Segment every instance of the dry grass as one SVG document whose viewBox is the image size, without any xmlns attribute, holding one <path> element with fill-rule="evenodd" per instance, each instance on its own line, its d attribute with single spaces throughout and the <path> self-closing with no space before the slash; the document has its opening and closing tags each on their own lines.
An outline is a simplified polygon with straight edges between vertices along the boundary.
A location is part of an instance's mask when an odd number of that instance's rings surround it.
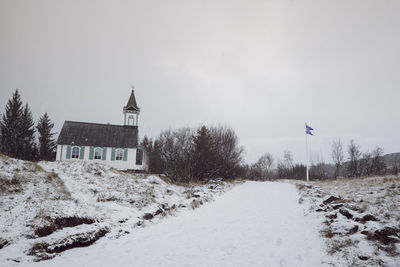
<svg viewBox="0 0 400 267">
<path fill-rule="evenodd" d="M 385 260 L 382 255 L 397 258 L 400 254 L 398 250 L 398 244 L 400 240 L 400 177 L 392 176 L 387 176 L 383 177 L 372 177 L 356 179 L 338 179 L 309 182 L 297 182 L 296 186 L 300 193 L 299 204 L 307 200 L 310 204 L 310 212 L 316 211 L 327 219 L 321 227 L 320 234 L 325 238 L 328 254 L 341 258 L 350 265 L 352 261 L 357 266 L 367 266 L 370 264 L 385 265 Z M 360 241 L 367 242 L 371 246 L 376 248 L 375 255 L 366 255 L 357 245 Z M 322 203 L 332 196 L 337 197 L 340 201 Z M 349 213 L 353 216 L 344 216 L 343 213 Z M 348 229 L 354 225 L 354 231 Z M 387 232 L 397 232 L 393 234 Z"/>
<path fill-rule="evenodd" d="M 328 249 L 327 251 L 329 255 L 332 255 L 339 252 L 342 252 L 347 249 L 346 248 L 355 246 L 358 242 L 348 238 L 344 238 L 340 239 L 331 239 L 331 242 L 328 243 Z"/>
</svg>

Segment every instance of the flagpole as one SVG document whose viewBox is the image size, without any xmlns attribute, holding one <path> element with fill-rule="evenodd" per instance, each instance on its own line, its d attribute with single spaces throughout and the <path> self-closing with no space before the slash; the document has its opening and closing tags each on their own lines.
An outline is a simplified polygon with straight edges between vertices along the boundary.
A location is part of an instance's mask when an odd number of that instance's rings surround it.
<svg viewBox="0 0 400 267">
<path fill-rule="evenodd" d="M 305 133 L 306 137 L 306 180 L 309 181 L 309 167 L 308 152 L 308 141 L 307 134 L 308 136 L 307 131 L 307 123 L 305 123 L 306 129 Z"/>
</svg>

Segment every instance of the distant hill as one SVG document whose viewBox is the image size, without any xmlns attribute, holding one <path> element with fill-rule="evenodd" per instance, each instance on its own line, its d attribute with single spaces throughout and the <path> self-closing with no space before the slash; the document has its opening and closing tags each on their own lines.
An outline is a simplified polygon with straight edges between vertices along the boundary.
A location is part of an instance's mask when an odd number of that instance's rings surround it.
<svg viewBox="0 0 400 267">
<path fill-rule="evenodd" d="M 400 162 L 400 152 L 396 152 L 398 153 L 393 153 L 384 155 L 384 160 L 387 166 L 388 167 L 392 167 L 394 162 Z"/>
</svg>

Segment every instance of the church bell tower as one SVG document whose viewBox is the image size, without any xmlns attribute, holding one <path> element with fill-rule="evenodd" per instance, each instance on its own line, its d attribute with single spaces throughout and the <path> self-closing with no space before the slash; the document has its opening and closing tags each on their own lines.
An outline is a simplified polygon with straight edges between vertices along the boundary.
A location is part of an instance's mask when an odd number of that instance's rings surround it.
<svg viewBox="0 0 400 267">
<path fill-rule="evenodd" d="M 125 105 L 123 109 L 124 119 L 124 126 L 138 126 L 138 119 L 140 112 L 140 108 L 137 107 L 136 98 L 135 100 L 134 91 L 132 87 L 132 91 L 130 97 L 126 106 Z"/>
</svg>

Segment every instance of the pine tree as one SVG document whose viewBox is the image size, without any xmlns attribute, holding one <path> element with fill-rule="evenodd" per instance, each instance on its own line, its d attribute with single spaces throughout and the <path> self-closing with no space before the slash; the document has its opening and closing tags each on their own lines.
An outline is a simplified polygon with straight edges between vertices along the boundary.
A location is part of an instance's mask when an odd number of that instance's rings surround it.
<svg viewBox="0 0 400 267">
<path fill-rule="evenodd" d="M 12 157 L 18 157 L 20 154 L 19 148 L 21 147 L 21 141 L 19 137 L 19 132 L 21 127 L 22 121 L 22 115 L 23 111 L 21 98 L 17 89 L 13 95 L 11 99 L 9 99 L 7 103 L 5 112 L 2 116 L 0 123 L 1 137 L 1 149 L 2 153 Z"/>
<path fill-rule="evenodd" d="M 150 172 L 160 174 L 164 172 L 164 161 L 162 160 L 161 153 L 161 145 L 159 141 L 157 140 L 155 140 L 151 151 L 151 154 L 149 154 L 149 161 L 150 165 L 149 168 Z"/>
<path fill-rule="evenodd" d="M 20 145 L 19 152 L 20 154 L 16 157 L 26 160 L 35 160 L 37 156 L 37 147 L 35 141 L 35 130 L 33 118 L 32 113 L 27 103 L 23 109 L 21 119 L 21 123 L 19 129 L 19 133 Z"/>
<path fill-rule="evenodd" d="M 203 126 L 197 130 L 197 134 L 193 137 L 194 149 L 193 158 L 194 156 L 194 173 L 196 178 L 201 180 L 205 179 L 212 178 L 215 167 L 214 154 L 212 150 L 212 143 L 213 141 L 209 131 L 206 126 Z"/>
<path fill-rule="evenodd" d="M 47 113 L 45 113 L 39 120 L 36 127 L 39 134 L 39 153 L 38 158 L 41 160 L 54 160 L 55 156 L 56 143 L 54 137 L 55 133 L 50 133 L 54 126 L 54 123 L 51 122 Z"/>
</svg>

